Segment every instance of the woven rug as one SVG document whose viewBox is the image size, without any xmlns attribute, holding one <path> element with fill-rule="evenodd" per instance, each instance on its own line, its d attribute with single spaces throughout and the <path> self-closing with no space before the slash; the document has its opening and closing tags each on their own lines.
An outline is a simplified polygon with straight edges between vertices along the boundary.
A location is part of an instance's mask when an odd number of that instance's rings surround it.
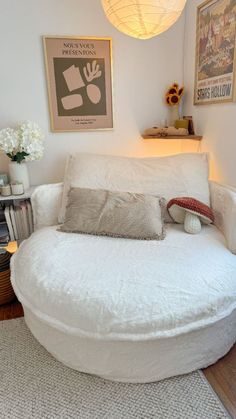
<svg viewBox="0 0 236 419">
<path fill-rule="evenodd" d="M 201 372 L 197 372 L 151 384 L 126 384 L 110 382 L 97 377 L 77 372 L 64 366 L 52 357 L 34 338 L 26 326 L 23 318 L 19 319 L 0 322 L 0 419 L 32 419 L 36 418 L 45 419 L 61 418 L 66 419 L 152 419 L 218 419 L 230 418 L 228 414 Z"/>
</svg>

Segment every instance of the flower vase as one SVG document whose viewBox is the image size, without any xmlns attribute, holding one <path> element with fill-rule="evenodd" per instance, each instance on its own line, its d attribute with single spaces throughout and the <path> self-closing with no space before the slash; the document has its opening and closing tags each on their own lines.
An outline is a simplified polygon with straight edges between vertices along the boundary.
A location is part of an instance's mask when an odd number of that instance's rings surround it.
<svg viewBox="0 0 236 419">
<path fill-rule="evenodd" d="M 30 185 L 29 178 L 28 170 L 27 166 L 25 162 L 20 163 L 14 162 L 16 161 L 11 161 L 9 164 L 9 173 L 11 182 L 13 182 L 22 183 L 25 191 L 29 189 Z"/>
<path fill-rule="evenodd" d="M 179 106 L 177 105 L 173 106 L 171 106 L 170 109 L 170 121 L 169 125 L 171 126 L 175 126 L 175 121 L 179 119 Z"/>
</svg>

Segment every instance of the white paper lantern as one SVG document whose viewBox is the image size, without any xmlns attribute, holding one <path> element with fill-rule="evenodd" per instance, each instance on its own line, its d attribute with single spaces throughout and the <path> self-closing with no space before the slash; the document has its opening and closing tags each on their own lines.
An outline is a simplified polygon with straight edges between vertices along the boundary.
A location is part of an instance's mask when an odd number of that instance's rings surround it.
<svg viewBox="0 0 236 419">
<path fill-rule="evenodd" d="M 102 4 L 106 15 L 109 21 L 120 31 L 130 36 L 141 39 L 146 39 L 151 38 L 165 31 L 177 21 L 181 14 L 186 4 L 186 0 L 107 0 L 102 0 Z"/>
</svg>

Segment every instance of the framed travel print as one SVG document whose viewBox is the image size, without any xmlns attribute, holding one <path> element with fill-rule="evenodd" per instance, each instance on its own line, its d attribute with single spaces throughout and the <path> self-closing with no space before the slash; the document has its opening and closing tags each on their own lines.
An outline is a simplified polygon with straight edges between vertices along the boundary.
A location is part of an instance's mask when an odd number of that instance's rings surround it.
<svg viewBox="0 0 236 419">
<path fill-rule="evenodd" d="M 110 38 L 74 37 L 56 37 L 46 36 L 43 39 L 44 43 L 44 47 L 47 81 L 51 124 L 51 128 L 53 132 L 72 131 L 79 131 L 113 129 L 112 79 L 112 42 Z"/>
<path fill-rule="evenodd" d="M 236 0 L 208 0 L 198 7 L 197 16 L 196 54 L 195 82 L 194 99 L 194 104 L 203 104 L 229 102 L 236 100 L 235 87 L 236 39 Z"/>
</svg>

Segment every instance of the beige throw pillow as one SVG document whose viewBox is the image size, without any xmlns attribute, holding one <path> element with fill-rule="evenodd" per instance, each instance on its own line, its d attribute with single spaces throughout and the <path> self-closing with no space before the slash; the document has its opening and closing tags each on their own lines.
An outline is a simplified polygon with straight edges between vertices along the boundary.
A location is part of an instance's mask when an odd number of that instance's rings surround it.
<svg viewBox="0 0 236 419">
<path fill-rule="evenodd" d="M 165 235 L 165 231 L 163 221 L 163 211 L 166 201 L 162 198 L 143 194 L 124 192 L 117 192 L 98 189 L 76 188 L 72 188 L 69 193 L 68 198 L 68 203 L 65 216 L 65 221 L 58 231 L 67 232 L 82 233 L 135 239 L 158 240 L 164 239 Z"/>
</svg>

